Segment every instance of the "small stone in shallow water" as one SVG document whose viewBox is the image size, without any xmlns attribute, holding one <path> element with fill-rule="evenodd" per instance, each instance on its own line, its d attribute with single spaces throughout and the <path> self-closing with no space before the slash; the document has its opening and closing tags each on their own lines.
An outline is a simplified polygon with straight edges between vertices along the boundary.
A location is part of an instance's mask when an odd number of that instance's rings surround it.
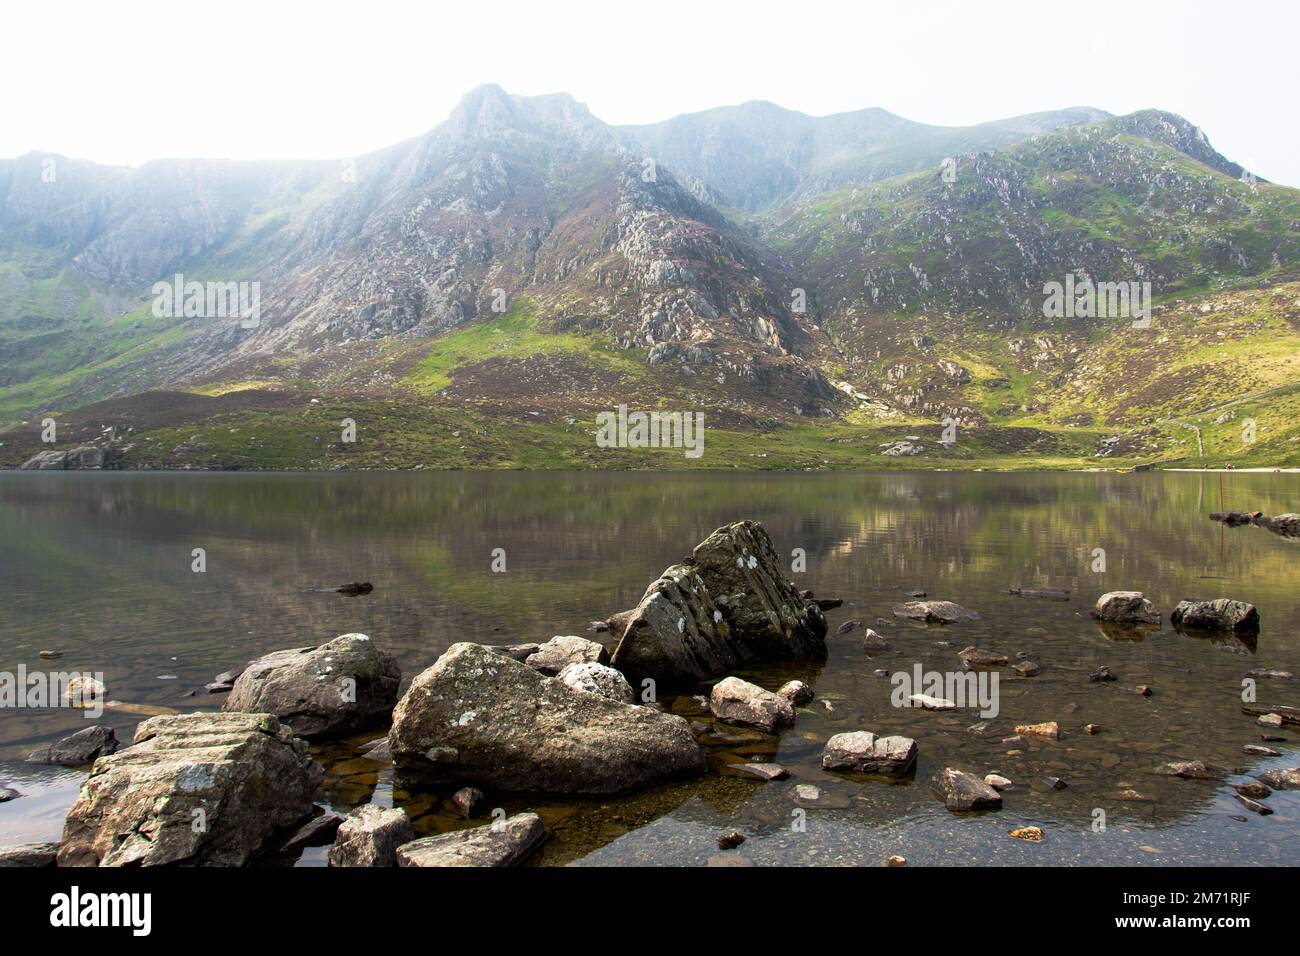
<svg viewBox="0 0 1300 956">
<path fill-rule="evenodd" d="M 839 626 L 836 631 L 836 635 L 844 635 L 849 633 L 856 629 L 862 623 L 857 619 L 846 621 Z"/>
<path fill-rule="evenodd" d="M 884 865 L 888 867 L 901 867 L 907 864 L 906 858 L 900 855 L 891 855 L 886 860 Z"/>
<path fill-rule="evenodd" d="M 742 844 L 745 840 L 745 836 L 738 831 L 731 831 L 726 833 L 720 834 L 717 838 L 717 844 L 719 849 L 726 850 L 733 849 Z"/>
<path fill-rule="evenodd" d="M 1126 789 L 1117 796 L 1118 800 L 1126 802 L 1151 802 L 1151 798 L 1135 790 L 1130 789 Z"/>
<path fill-rule="evenodd" d="M 1008 662 L 1007 656 L 998 652 L 978 648 L 972 645 L 959 652 L 958 656 L 964 662 L 972 666 L 991 667 L 1005 666 Z"/>
<path fill-rule="evenodd" d="M 1274 811 L 1271 808 L 1257 802 L 1245 796 L 1239 794 L 1235 797 L 1240 803 L 1248 809 L 1262 816 L 1272 815 Z"/>
<path fill-rule="evenodd" d="M 23 796 L 20 792 L 11 788 L 5 787 L 0 787 L 0 803 L 5 803 Z"/>
<path fill-rule="evenodd" d="M 772 734 L 780 727 L 793 725 L 795 719 L 794 708 L 789 700 L 758 686 L 735 677 L 727 677 L 714 686 L 710 695 L 710 708 L 715 717 L 723 721 L 756 727 Z"/>
<path fill-rule="evenodd" d="M 747 763 L 745 764 L 728 764 L 726 768 L 744 775 L 767 781 L 780 780 L 789 776 L 788 771 L 776 763 Z"/>
<path fill-rule="evenodd" d="M 952 768 L 946 768 L 934 778 L 932 789 L 936 796 L 943 800 L 947 809 L 956 812 L 999 809 L 1002 804 L 1002 798 L 998 792 L 979 778 L 971 774 Z"/>
<path fill-rule="evenodd" d="M 1040 668 L 1038 664 L 1029 660 L 1024 660 L 1014 666 L 1014 668 L 1022 677 L 1030 677 L 1035 676 L 1040 672 Z"/>
<path fill-rule="evenodd" d="M 872 629 L 867 629 L 864 635 L 863 642 L 863 649 L 866 654 L 870 655 L 883 653 L 889 651 L 891 647 L 890 643 L 875 631 Z"/>
<path fill-rule="evenodd" d="M 1013 785 L 1011 780 L 995 773 L 985 775 L 984 782 L 996 790 L 1001 791 L 1007 789 Z"/>
<path fill-rule="evenodd" d="M 1093 723 L 1085 724 L 1085 731 L 1090 735 L 1097 735 L 1102 729 L 1100 725 Z"/>
<path fill-rule="evenodd" d="M 953 701 L 943 698 L 939 698 L 923 694 L 914 694 L 908 698 L 910 705 L 914 707 L 919 707 L 929 710 L 946 710 L 955 709 L 956 705 Z"/>
<path fill-rule="evenodd" d="M 1250 755 L 1272 757 L 1281 756 L 1281 752 L 1271 748 L 1259 745 L 1250 744 L 1243 746 L 1243 752 Z"/>
<path fill-rule="evenodd" d="M 1112 682 L 1118 679 L 1106 665 L 1102 665 L 1088 677 L 1091 682 Z"/>
<path fill-rule="evenodd" d="M 1249 782 L 1233 786 L 1236 792 L 1243 796 L 1254 799 L 1264 799 L 1271 795 L 1273 789 L 1262 783 L 1257 783 Z"/>
<path fill-rule="evenodd" d="M 1260 740 L 1266 743 L 1283 742 L 1287 741 L 1286 737 L 1276 735 L 1260 734 Z"/>
<path fill-rule="evenodd" d="M 967 728 L 967 732 L 974 736 L 981 737 L 985 737 L 990 736 L 996 732 L 996 728 L 992 723 L 986 722 L 981 722 Z"/>
<path fill-rule="evenodd" d="M 1047 737 L 1053 739 L 1060 739 L 1060 733 L 1059 724 L 1055 721 L 1034 724 L 1017 725 L 1015 729 L 1017 734 L 1022 735 L 1030 735 Z"/>
<path fill-rule="evenodd" d="M 1275 728 L 1280 728 L 1284 725 L 1285 721 L 1281 714 L 1269 713 L 1258 717 L 1257 722 L 1260 725 Z"/>
<path fill-rule="evenodd" d="M 1135 692 L 1141 696 L 1146 697 L 1151 697 L 1153 693 L 1152 689 L 1147 685 L 1140 685 L 1135 688 Z"/>
<path fill-rule="evenodd" d="M 1066 789 L 1068 786 L 1067 782 L 1061 778 L 1053 776 L 1049 776 L 1045 778 L 1045 782 L 1051 789 L 1058 790 Z"/>
<path fill-rule="evenodd" d="M 1222 776 L 1222 771 L 1217 768 L 1211 767 L 1200 761 L 1184 761 L 1182 762 L 1171 762 L 1156 768 L 1156 772 L 1165 775 L 1178 777 L 1184 779 L 1216 779 Z"/>
<path fill-rule="evenodd" d="M 45 650 L 39 651 L 39 658 L 47 660 L 55 660 L 60 658 L 63 656 L 63 652 Z"/>
<path fill-rule="evenodd" d="M 1029 842 L 1041 842 L 1043 839 L 1043 832 L 1039 827 L 1029 826 L 1011 830 L 1008 834 L 1014 838 Z"/>
<path fill-rule="evenodd" d="M 486 796 L 482 790 L 474 787 L 465 787 L 455 792 L 451 798 L 452 802 L 466 819 L 471 819 L 479 813 L 486 801 Z"/>
<path fill-rule="evenodd" d="M 1253 670 L 1246 673 L 1245 677 L 1255 679 L 1282 680 L 1292 680 L 1294 676 L 1293 672 L 1277 670 Z"/>
<path fill-rule="evenodd" d="M 790 702 L 793 706 L 803 706 L 811 702 L 814 698 L 814 690 L 806 683 L 799 680 L 791 680 L 778 689 L 777 694 Z"/>
</svg>

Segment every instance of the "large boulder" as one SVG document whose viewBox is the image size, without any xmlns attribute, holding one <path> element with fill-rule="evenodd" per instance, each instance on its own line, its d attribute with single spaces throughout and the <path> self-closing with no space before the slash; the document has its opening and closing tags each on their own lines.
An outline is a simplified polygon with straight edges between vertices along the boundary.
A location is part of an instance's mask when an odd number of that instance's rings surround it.
<svg viewBox="0 0 1300 956">
<path fill-rule="evenodd" d="M 91 763 L 98 757 L 114 753 L 120 746 L 113 729 L 100 725 L 94 725 L 51 744 L 33 751 L 27 756 L 26 761 L 35 764 L 51 764 L 69 767 L 83 766 Z"/>
<path fill-rule="evenodd" d="M 824 651 L 826 621 L 816 604 L 801 598 L 797 589 L 784 577 L 783 566 L 764 528 L 754 521 L 741 521 L 718 529 L 695 548 L 690 558 L 669 568 L 650 585 L 627 621 L 617 621 L 622 633 L 610 662 L 635 681 L 648 677 L 669 684 L 694 682 L 732 670 L 750 661 L 784 659 Z"/>
<path fill-rule="evenodd" d="M 530 854 L 545 838 L 546 834 L 539 816 L 534 813 L 522 813 L 508 818 L 472 828 L 423 838 L 403 845 L 397 851 L 398 865 L 405 867 L 505 867 L 517 864 Z"/>
<path fill-rule="evenodd" d="M 709 699 L 710 712 L 724 722 L 755 727 L 771 734 L 781 727 L 793 725 L 795 718 L 794 705 L 790 699 L 735 677 L 727 677 L 712 688 Z"/>
<path fill-rule="evenodd" d="M 1160 613 L 1142 592 L 1130 591 L 1116 591 L 1103 594 L 1097 601 L 1092 613 L 1093 618 L 1103 622 L 1131 625 L 1142 624 L 1159 625 L 1161 621 Z"/>
<path fill-rule="evenodd" d="M 568 685 L 478 644 L 460 643 L 452 646 L 435 664 L 416 677 L 395 710 L 389 740 L 393 761 L 402 775 L 433 782 L 465 782 L 498 791 L 605 794 L 624 792 L 668 778 L 703 773 L 705 759 L 685 719 L 650 708 L 625 704 Z"/>
<path fill-rule="evenodd" d="M 222 708 L 225 712 L 272 713 L 291 726 L 295 734 L 309 739 L 341 735 L 387 718 L 397 699 L 401 673 L 395 658 L 378 650 L 365 634 L 345 634 L 323 645 L 275 652 L 250 662 L 236 680 Z"/>
<path fill-rule="evenodd" d="M 307 745 L 271 714 L 196 713 L 153 717 L 138 726 L 131 746 L 98 760 L 67 816 L 58 857 L 60 866 L 178 865 L 245 865 L 277 830 L 297 824 L 313 812 L 313 795 L 323 779 L 323 770 L 309 755 Z"/>
<path fill-rule="evenodd" d="M 369 803 L 354 809 L 340 825 L 328 857 L 328 865 L 332 867 L 389 867 L 397 865 L 396 852 L 398 847 L 415 839 L 416 835 L 411 822 L 404 811 L 398 808 L 382 808 Z"/>
<path fill-rule="evenodd" d="M 827 742 L 823 751 L 822 767 L 829 770 L 844 770 L 889 775 L 903 775 L 916 763 L 917 747 L 915 741 L 910 738 L 895 735 L 880 737 L 871 732 L 859 731 L 835 734 Z"/>
<path fill-rule="evenodd" d="M 1207 601 L 1181 601 L 1171 614 L 1171 623 L 1175 628 L 1229 631 L 1240 633 L 1252 633 L 1259 630 L 1260 622 L 1258 611 L 1253 604 L 1224 598 Z"/>
</svg>

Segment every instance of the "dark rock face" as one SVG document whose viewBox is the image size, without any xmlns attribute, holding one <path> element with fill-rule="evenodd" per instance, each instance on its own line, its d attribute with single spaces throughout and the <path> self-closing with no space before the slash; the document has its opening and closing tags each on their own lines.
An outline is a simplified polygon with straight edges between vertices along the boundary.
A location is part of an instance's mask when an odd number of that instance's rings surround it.
<svg viewBox="0 0 1300 956">
<path fill-rule="evenodd" d="M 361 634 L 347 634 L 318 647 L 278 651 L 251 662 L 238 678 L 223 705 L 224 712 L 272 713 L 291 726 L 297 735 L 313 739 L 346 733 L 387 717 L 397 700 L 400 671 L 395 658 L 376 649 L 368 637 Z"/>
<path fill-rule="evenodd" d="M 138 725 L 132 746 L 98 760 L 67 817 L 58 856 L 59 866 L 192 865 L 243 866 L 281 828 L 293 826 L 313 812 L 313 795 L 323 779 L 323 769 L 309 756 L 307 745 L 270 714 L 197 713 L 154 717 Z"/>
<path fill-rule="evenodd" d="M 397 852 L 398 865 L 404 867 L 507 867 L 519 863 L 543 842 L 546 836 L 540 817 L 533 813 L 523 813 L 481 826 L 424 838 L 402 845 Z"/>
<path fill-rule="evenodd" d="M 1171 614 L 1170 620 L 1174 627 L 1182 629 L 1224 630 L 1239 633 L 1252 633 L 1258 631 L 1260 623 L 1258 611 L 1253 605 L 1244 602 L 1223 598 L 1207 601 L 1181 601 Z"/>
<path fill-rule="evenodd" d="M 1002 802 L 1002 797 L 995 789 L 975 775 L 951 768 L 946 768 L 934 778 L 932 789 L 950 811 L 957 812 L 1000 809 Z"/>
<path fill-rule="evenodd" d="M 46 747 L 35 750 L 28 755 L 27 762 L 35 764 L 53 764 L 70 767 L 82 766 L 91 763 L 100 756 L 114 753 L 120 745 L 112 728 L 96 725 L 80 731 Z"/>
<path fill-rule="evenodd" d="M 427 780 L 478 784 L 494 791 L 607 794 L 624 792 L 669 778 L 703 773 L 705 759 L 685 719 L 646 707 L 623 704 L 586 691 L 574 689 L 527 666 L 476 644 L 463 643 L 452 646 L 433 666 L 417 676 L 395 710 L 389 742 L 398 772 Z"/>
<path fill-rule="evenodd" d="M 1135 625 L 1140 624 L 1159 625 L 1161 621 L 1160 613 L 1142 592 L 1130 591 L 1117 591 L 1104 594 L 1099 598 L 1092 613 L 1093 618 L 1104 622 Z"/>
<path fill-rule="evenodd" d="M 649 588 L 625 625 L 610 663 L 636 681 L 648 677 L 664 683 L 687 683 L 724 673 L 750 661 L 784 659 L 823 651 L 827 627 L 820 609 L 800 597 L 796 588 L 784 578 L 781 562 L 766 532 L 758 522 L 740 521 L 717 530 L 694 549 L 691 558 L 666 570 Z"/>
<path fill-rule="evenodd" d="M 396 808 L 383 808 L 369 804 L 354 809 L 340 825 L 333 845 L 329 853 L 329 867 L 389 867 L 397 865 L 396 851 L 398 847 L 415 839 L 415 831 L 405 812 Z"/>
<path fill-rule="evenodd" d="M 915 762 L 918 751 L 914 740 L 902 736 L 891 736 L 879 737 L 873 733 L 860 731 L 836 734 L 827 741 L 822 757 L 822 768 L 892 775 L 905 774 Z"/>
</svg>

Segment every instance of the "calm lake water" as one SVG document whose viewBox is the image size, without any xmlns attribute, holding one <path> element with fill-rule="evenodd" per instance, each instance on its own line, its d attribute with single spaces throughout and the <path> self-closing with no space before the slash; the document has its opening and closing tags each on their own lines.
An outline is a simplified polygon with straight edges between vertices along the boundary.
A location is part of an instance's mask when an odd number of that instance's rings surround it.
<svg viewBox="0 0 1300 956">
<path fill-rule="evenodd" d="M 509 812 L 536 809 L 552 834 L 535 864 L 702 864 L 718 856 L 717 834 L 739 828 L 748 840 L 728 854 L 761 864 L 865 864 L 899 853 L 913 864 L 1275 864 L 1300 859 L 1300 792 L 1277 792 L 1266 800 L 1275 814 L 1259 818 L 1236 802 L 1230 783 L 1185 781 L 1151 773 L 1167 760 L 1196 759 L 1250 773 L 1300 764 L 1291 727 L 1276 759 L 1245 755 L 1264 730 L 1241 711 L 1242 678 L 1249 669 L 1300 671 L 1300 544 L 1252 527 L 1226 529 L 1205 519 L 1212 510 L 1300 511 L 1298 475 L 1094 474 L 272 474 L 0 474 L 0 669 L 101 671 L 113 702 L 102 718 L 126 742 L 145 713 L 220 707 L 202 688 L 216 674 L 261 654 L 361 631 L 400 659 L 405 685 L 453 642 L 515 643 L 586 632 L 589 622 L 634 605 L 649 582 L 718 526 L 743 517 L 763 521 L 781 554 L 804 548 L 808 570 L 790 578 L 846 606 L 831 613 L 826 659 L 758 667 L 740 675 L 773 689 L 792 677 L 810 682 L 820 698 L 777 738 L 711 749 L 713 770 L 702 778 L 615 800 L 494 799 Z M 56 838 L 85 772 L 28 766 L 27 751 L 88 725 L 75 710 L 0 710 L 0 781 L 25 795 L 0 806 L 0 844 Z M 1035 659 L 1042 673 L 1026 680 L 1003 668 L 996 734 L 974 737 L 975 710 L 931 712 L 891 707 L 891 684 L 876 669 L 952 671 L 967 644 Z M 1230 596 L 1255 603 L 1263 621 L 1257 644 L 1177 633 L 1105 634 L 1087 615 L 1098 594 L 1117 589 L 1143 590 L 1166 616 L 1179 599 Z M 438 794 L 394 791 L 390 774 L 354 752 L 382 728 L 316 752 L 329 771 L 320 801 L 342 811 L 367 801 L 404 806 L 423 833 L 461 826 Z M 915 777 L 894 784 L 846 779 L 820 770 L 821 745 L 833 733 L 861 729 L 912 736 L 921 750 Z M 1012 778 L 1000 813 L 954 816 L 929 793 L 929 780 L 946 765 Z M 894 621 L 890 609 L 915 588 L 977 610 L 982 620 L 943 628 Z M 725 765 L 756 759 L 776 760 L 792 779 L 765 784 L 726 774 Z M 874 627 L 893 644 L 884 656 L 864 655 L 861 630 L 835 637 L 835 627 L 852 618 Z M 1059 720 L 1063 738 L 1004 745 L 1018 723 Z M 1260 681 L 1259 702 L 1300 705 L 1300 682 Z M 824 805 L 807 809 L 800 829 L 791 792 L 797 782 L 820 786 Z M 1069 588 L 1069 602 L 1011 596 L 1010 585 Z M 310 589 L 371 581 L 375 592 L 356 599 Z M 1007 831 L 1028 824 L 1045 830 L 1041 844 L 1011 839 Z M 1120 677 L 1112 684 L 1090 683 L 1087 676 L 1103 663 Z M 325 851 L 315 848 L 283 864 L 321 865 Z M 191 571 L 193 548 L 206 550 L 206 573 Z M 490 570 L 496 548 L 506 550 L 506 573 Z M 1106 571 L 1093 572 L 1096 548 L 1105 550 Z M 64 652 L 57 664 L 39 660 L 40 650 Z M 686 697 L 663 702 L 690 714 Z"/>
</svg>

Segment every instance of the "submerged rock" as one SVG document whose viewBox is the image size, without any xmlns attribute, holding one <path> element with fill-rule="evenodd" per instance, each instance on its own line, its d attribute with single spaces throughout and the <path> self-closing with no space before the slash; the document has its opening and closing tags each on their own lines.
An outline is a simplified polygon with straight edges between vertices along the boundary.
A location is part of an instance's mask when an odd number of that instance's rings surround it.
<svg viewBox="0 0 1300 956">
<path fill-rule="evenodd" d="M 826 742 L 822 757 L 822 768 L 830 770 L 843 770 L 890 775 L 903 775 L 916 763 L 917 747 L 915 741 L 907 737 L 895 735 L 880 737 L 871 732 L 859 731 L 835 734 Z"/>
<path fill-rule="evenodd" d="M 999 809 L 1002 804 L 1002 797 L 997 791 L 975 775 L 952 768 L 946 768 L 934 778 L 932 789 L 936 796 L 943 800 L 948 810 L 955 812 Z"/>
<path fill-rule="evenodd" d="M 1300 768 L 1292 768 L 1290 769 L 1277 769 L 1265 771 L 1255 777 L 1275 790 L 1291 790 L 1300 789 Z"/>
<path fill-rule="evenodd" d="M 1276 715 L 1282 719 L 1285 725 L 1300 725 L 1300 708 L 1288 705 L 1274 704 L 1272 705 L 1246 705 L 1242 707 L 1242 712 L 1252 716 Z"/>
<path fill-rule="evenodd" d="M 540 818 L 536 813 L 522 813 L 478 827 L 422 838 L 399 847 L 397 851 L 398 865 L 404 867 L 505 867 L 520 863 L 547 837 Z"/>
<path fill-rule="evenodd" d="M 394 656 L 379 651 L 365 634 L 346 634 L 319 646 L 277 651 L 250 662 L 236 680 L 222 710 L 233 713 L 272 713 L 293 728 L 294 733 L 307 739 L 341 735 L 386 718 L 396 701 L 401 672 Z"/>
<path fill-rule="evenodd" d="M 1008 662 L 1007 655 L 992 651 L 981 649 L 974 646 L 969 646 L 958 653 L 960 659 L 971 666 L 994 667 L 1005 666 Z"/>
<path fill-rule="evenodd" d="M 82 730 L 45 747 L 32 751 L 25 760 L 34 764 L 52 764 L 69 767 L 83 766 L 91 763 L 99 757 L 114 753 L 120 746 L 113 729 L 99 724 Z"/>
<path fill-rule="evenodd" d="M 619 671 L 605 665 L 593 662 L 581 662 L 566 665 L 558 674 L 557 680 L 576 690 L 597 694 L 610 700 L 628 704 L 636 703 L 635 691 Z"/>
<path fill-rule="evenodd" d="M 715 717 L 729 723 L 755 727 L 771 734 L 781 727 L 793 725 L 795 718 L 794 708 L 790 700 L 735 677 L 728 677 L 713 687 L 710 696 L 710 709 Z"/>
<path fill-rule="evenodd" d="M 605 664 L 609 658 L 607 650 L 602 644 L 577 636 L 555 636 L 555 637 L 539 646 L 537 650 L 525 659 L 525 663 L 541 672 L 552 676 L 557 675 L 570 664 L 590 663 Z"/>
<path fill-rule="evenodd" d="M 354 809 L 340 825 L 328 858 L 328 865 L 332 867 L 389 867 L 397 865 L 396 853 L 399 846 L 411 842 L 416 836 L 413 826 L 403 810 L 395 808 L 382 808 L 369 803 Z"/>
<path fill-rule="evenodd" d="M 289 853 L 298 852 L 307 847 L 322 846 L 333 843 L 338 830 L 344 819 L 339 813 L 325 812 L 306 822 L 286 840 L 280 847 L 281 852 Z"/>
<path fill-rule="evenodd" d="M 1069 589 L 1051 588 L 1031 588 L 1013 587 L 1008 590 L 1011 595 L 1058 600 L 1069 600 Z"/>
<path fill-rule="evenodd" d="M 865 632 L 863 638 L 863 651 L 868 655 L 872 655 L 884 653 L 891 649 L 891 644 L 873 629 L 868 628 Z"/>
<path fill-rule="evenodd" d="M 752 777 L 766 781 L 772 781 L 784 779 L 789 776 L 788 772 L 778 764 L 770 763 L 746 763 L 744 764 L 733 764 L 727 765 L 727 769 L 741 776 Z"/>
<path fill-rule="evenodd" d="M 783 567 L 765 529 L 754 521 L 741 521 L 718 529 L 695 548 L 690 559 L 668 568 L 648 589 L 626 623 L 610 662 L 636 682 L 648 676 L 664 683 L 695 682 L 732 670 L 749 661 L 786 659 L 824 651 L 827 624 L 816 604 L 802 600 L 796 588 L 782 574 Z"/>
<path fill-rule="evenodd" d="M 1238 633 L 1249 633 L 1258 631 L 1260 622 L 1257 609 L 1252 604 L 1224 598 L 1207 601 L 1181 601 L 1171 614 L 1171 625 L 1180 629 L 1226 630 Z"/>
<path fill-rule="evenodd" d="M 1157 768 L 1155 772 L 1167 776 L 1173 776 L 1185 779 L 1208 780 L 1218 779 L 1223 776 L 1223 770 L 1210 766 L 1199 760 L 1167 763 Z"/>
<path fill-rule="evenodd" d="M 98 760 L 67 816 L 59 856 L 59 866 L 106 866 L 175 864 L 240 866 L 246 864 L 276 830 L 295 825 L 313 812 L 313 796 L 324 776 L 322 768 L 309 756 L 307 744 L 270 714 L 197 713 L 149 718 L 138 726 L 131 746 Z"/>
<path fill-rule="evenodd" d="M 403 774 L 432 781 L 470 783 L 501 791 L 607 794 L 620 793 L 669 778 L 703 773 L 706 761 L 685 719 L 647 707 L 626 705 L 572 687 L 479 645 L 463 642 L 452 646 L 435 664 L 417 676 L 395 710 L 389 740 L 395 765 Z"/>
<path fill-rule="evenodd" d="M 950 601 L 912 601 L 894 607 L 893 612 L 896 616 L 925 622 L 946 624 L 969 620 L 978 620 L 980 615 Z"/>
<path fill-rule="evenodd" d="M 1161 621 L 1160 613 L 1142 592 L 1130 591 L 1116 591 L 1105 593 L 1098 599 L 1091 615 L 1099 621 L 1122 624 L 1136 624 L 1159 625 Z"/>
</svg>

